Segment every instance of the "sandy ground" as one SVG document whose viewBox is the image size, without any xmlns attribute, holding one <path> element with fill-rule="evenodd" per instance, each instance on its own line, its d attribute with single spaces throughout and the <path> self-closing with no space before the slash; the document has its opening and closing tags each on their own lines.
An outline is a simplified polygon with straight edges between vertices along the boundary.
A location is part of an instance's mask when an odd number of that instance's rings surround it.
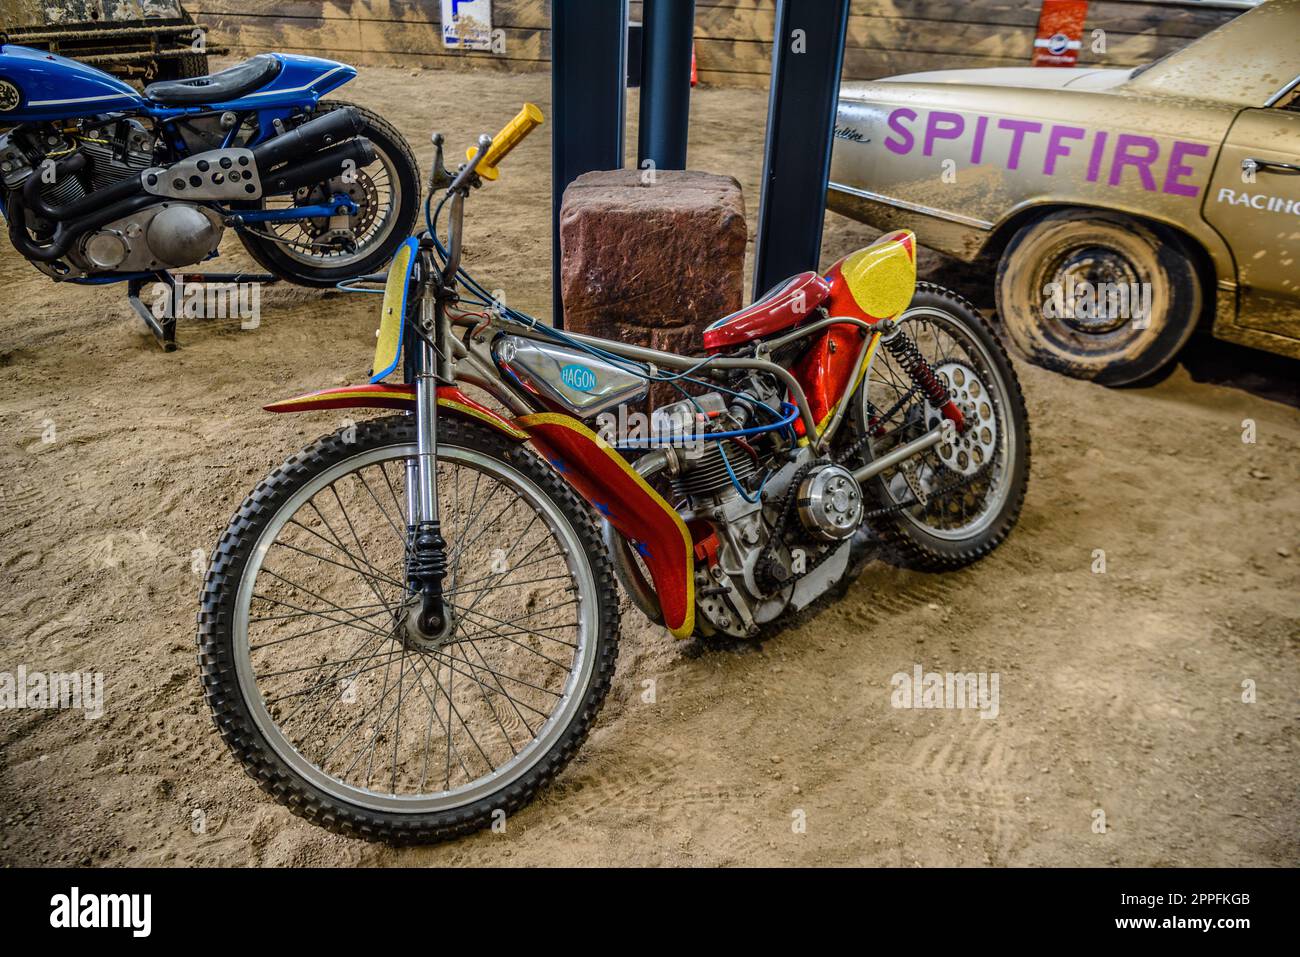
<svg viewBox="0 0 1300 957">
<path fill-rule="evenodd" d="M 376 324 L 374 300 L 280 286 L 266 291 L 261 328 L 243 332 L 230 323 L 182 323 L 180 352 L 164 356 L 125 305 L 122 290 L 54 286 L 5 245 L 0 254 L 0 456 L 1 671 L 102 671 L 106 713 L 96 721 L 72 711 L 11 711 L 0 714 L 0 863 L 150 865 L 445 864 L 1294 865 L 1300 862 L 1296 693 L 1300 683 L 1300 412 L 1295 407 L 1296 365 L 1232 351 L 1237 368 L 1222 371 L 1227 348 L 1211 342 L 1156 388 L 1113 392 L 1020 365 L 1033 423 L 1033 475 L 1020 527 L 993 557 L 961 573 L 934 577 L 873 564 L 845 600 L 752 647 L 701 648 L 644 625 L 628 608 L 616 683 L 592 737 L 556 786 L 505 828 L 447 845 L 400 850 L 342 839 L 307 825 L 260 793 L 221 744 L 199 695 L 193 625 L 200 582 L 191 555 L 205 555 L 246 490 L 290 452 L 341 423 L 336 414 L 273 417 L 258 410 L 266 399 L 364 379 Z M 473 197 L 467 263 L 522 308 L 549 311 L 547 128 L 511 157 L 502 180 Z M 345 92 L 395 121 L 427 163 L 435 123 L 461 148 L 482 130 L 496 130 L 526 97 L 548 107 L 548 79 L 369 69 Z M 694 96 L 692 166 L 736 175 L 746 187 L 752 233 L 766 102 L 762 92 L 700 89 Z M 1000 674 L 1000 714 L 991 721 L 969 712 L 892 709 L 890 676 L 919 664 L 927 670 Z M 823 248 L 827 263 L 872 238 L 868 229 L 831 215 Z M 929 259 L 931 275 L 988 300 L 987 277 Z M 236 241 L 227 238 L 228 262 L 248 265 Z M 641 700 L 646 680 L 656 682 L 655 704 Z M 1093 573 L 1096 549 L 1105 550 L 1106 572 Z M 1258 440 L 1241 441 L 1248 418 Z"/>
</svg>

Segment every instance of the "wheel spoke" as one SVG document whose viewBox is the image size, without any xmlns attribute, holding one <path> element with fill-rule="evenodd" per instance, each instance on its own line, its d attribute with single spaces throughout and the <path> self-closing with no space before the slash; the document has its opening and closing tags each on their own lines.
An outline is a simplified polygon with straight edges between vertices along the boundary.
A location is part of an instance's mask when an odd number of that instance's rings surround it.
<svg viewBox="0 0 1300 957">
<path fill-rule="evenodd" d="M 272 746 L 319 787 L 352 801 L 376 799 L 440 808 L 455 795 L 506 772 L 517 776 L 545 755 L 559 715 L 577 713 L 575 673 L 587 650 L 591 574 L 574 578 L 586 549 L 558 504 L 487 460 L 440 449 L 437 473 L 448 556 L 444 593 L 453 622 L 443 637 L 422 635 L 407 618 L 411 604 L 406 581 L 409 476 L 393 477 L 389 463 L 403 473 L 410 448 L 377 456 L 360 449 L 345 467 L 325 468 L 266 534 L 242 621 L 248 632 L 241 645 L 258 707 L 267 711 Z"/>
</svg>

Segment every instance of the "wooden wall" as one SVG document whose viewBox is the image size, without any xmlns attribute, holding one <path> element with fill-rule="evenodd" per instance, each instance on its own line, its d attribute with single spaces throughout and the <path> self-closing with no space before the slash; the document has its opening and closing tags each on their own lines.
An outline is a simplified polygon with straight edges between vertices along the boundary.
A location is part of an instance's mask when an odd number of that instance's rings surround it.
<svg viewBox="0 0 1300 957">
<path fill-rule="evenodd" d="M 493 0 L 493 28 L 503 30 L 506 56 L 474 51 L 448 51 L 442 46 L 440 0 L 188 0 L 183 0 L 186 10 L 211 31 L 213 42 L 242 55 L 275 50 L 339 59 L 354 65 L 390 65 L 453 68 L 470 67 L 512 71 L 545 71 L 550 69 L 550 0 Z"/>
<path fill-rule="evenodd" d="M 186 0 L 186 8 L 213 31 L 214 41 L 243 54 L 273 49 L 318 54 L 357 64 L 452 66 L 517 71 L 549 70 L 551 0 L 493 0 L 493 26 L 504 31 L 506 55 L 444 51 L 441 40 L 439 0 Z M 1037 0 L 853 0 L 845 57 L 844 79 L 867 79 L 899 73 L 952 68 L 1029 65 L 1039 10 Z M 1236 15 L 1236 11 L 1124 0 L 1092 0 L 1080 64 L 1132 66 L 1166 54 Z M 775 0 L 696 0 L 696 55 L 701 82 L 764 87 L 769 76 Z M 1100 55 L 1091 49 L 1091 30 L 1106 31 L 1106 52 Z M 632 0 L 631 18 L 640 19 L 641 3 Z"/>
<path fill-rule="evenodd" d="M 846 44 L 843 78 L 851 81 L 926 70 L 1030 65 L 1040 6 L 1035 0 L 853 0 Z M 1125 0 L 1092 0 L 1079 63 L 1130 67 L 1166 54 L 1235 16 L 1236 11 L 1129 2 Z M 773 0 L 697 0 L 696 52 L 701 81 L 766 86 L 770 70 L 774 16 Z M 1106 31 L 1106 53 L 1100 56 L 1090 50 L 1090 34 L 1095 28 Z"/>
</svg>

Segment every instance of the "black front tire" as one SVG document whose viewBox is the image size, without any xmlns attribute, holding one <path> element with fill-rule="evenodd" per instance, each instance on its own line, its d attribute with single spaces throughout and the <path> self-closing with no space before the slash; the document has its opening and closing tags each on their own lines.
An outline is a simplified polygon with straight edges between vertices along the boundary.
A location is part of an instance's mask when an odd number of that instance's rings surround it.
<svg viewBox="0 0 1300 957">
<path fill-rule="evenodd" d="M 352 803 L 317 786 L 283 759 L 259 726 L 237 674 L 235 625 L 240 584 L 261 535 L 278 511 L 318 475 L 370 450 L 412 445 L 415 441 L 414 416 L 393 416 L 358 423 L 354 437 L 339 431 L 322 437 L 285 462 L 260 483 L 238 509 L 213 551 L 198 616 L 198 655 L 203 693 L 223 740 L 261 788 L 294 813 L 326 829 L 351 837 L 394 843 L 423 843 L 449 839 L 491 825 L 501 813 L 510 814 L 524 806 L 567 765 L 591 729 L 610 687 L 617 654 L 619 607 L 613 573 L 590 509 L 529 446 L 508 439 L 485 425 L 448 418 L 439 419 L 439 446 L 455 446 L 482 453 L 523 474 L 557 506 L 582 545 L 594 579 L 597 627 L 590 652 L 595 657 L 585 686 L 575 690 L 579 702 L 562 733 L 525 773 L 482 799 L 448 809 L 422 813 L 382 811 Z"/>
</svg>

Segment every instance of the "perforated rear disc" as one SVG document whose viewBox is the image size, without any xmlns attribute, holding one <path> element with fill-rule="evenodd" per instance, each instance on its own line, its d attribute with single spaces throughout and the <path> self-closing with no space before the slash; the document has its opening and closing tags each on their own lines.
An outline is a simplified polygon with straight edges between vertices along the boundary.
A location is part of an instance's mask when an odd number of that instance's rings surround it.
<svg viewBox="0 0 1300 957">
<path fill-rule="evenodd" d="M 937 448 L 938 455 L 947 468 L 961 475 L 972 475 L 993 458 L 997 446 L 998 436 L 997 422 L 987 388 L 970 366 L 958 361 L 949 361 L 935 367 L 935 372 L 945 384 L 952 399 L 963 414 L 966 427 L 962 433 L 949 435 Z M 926 402 L 926 421 L 931 422 L 942 418 L 941 412 Z"/>
</svg>

